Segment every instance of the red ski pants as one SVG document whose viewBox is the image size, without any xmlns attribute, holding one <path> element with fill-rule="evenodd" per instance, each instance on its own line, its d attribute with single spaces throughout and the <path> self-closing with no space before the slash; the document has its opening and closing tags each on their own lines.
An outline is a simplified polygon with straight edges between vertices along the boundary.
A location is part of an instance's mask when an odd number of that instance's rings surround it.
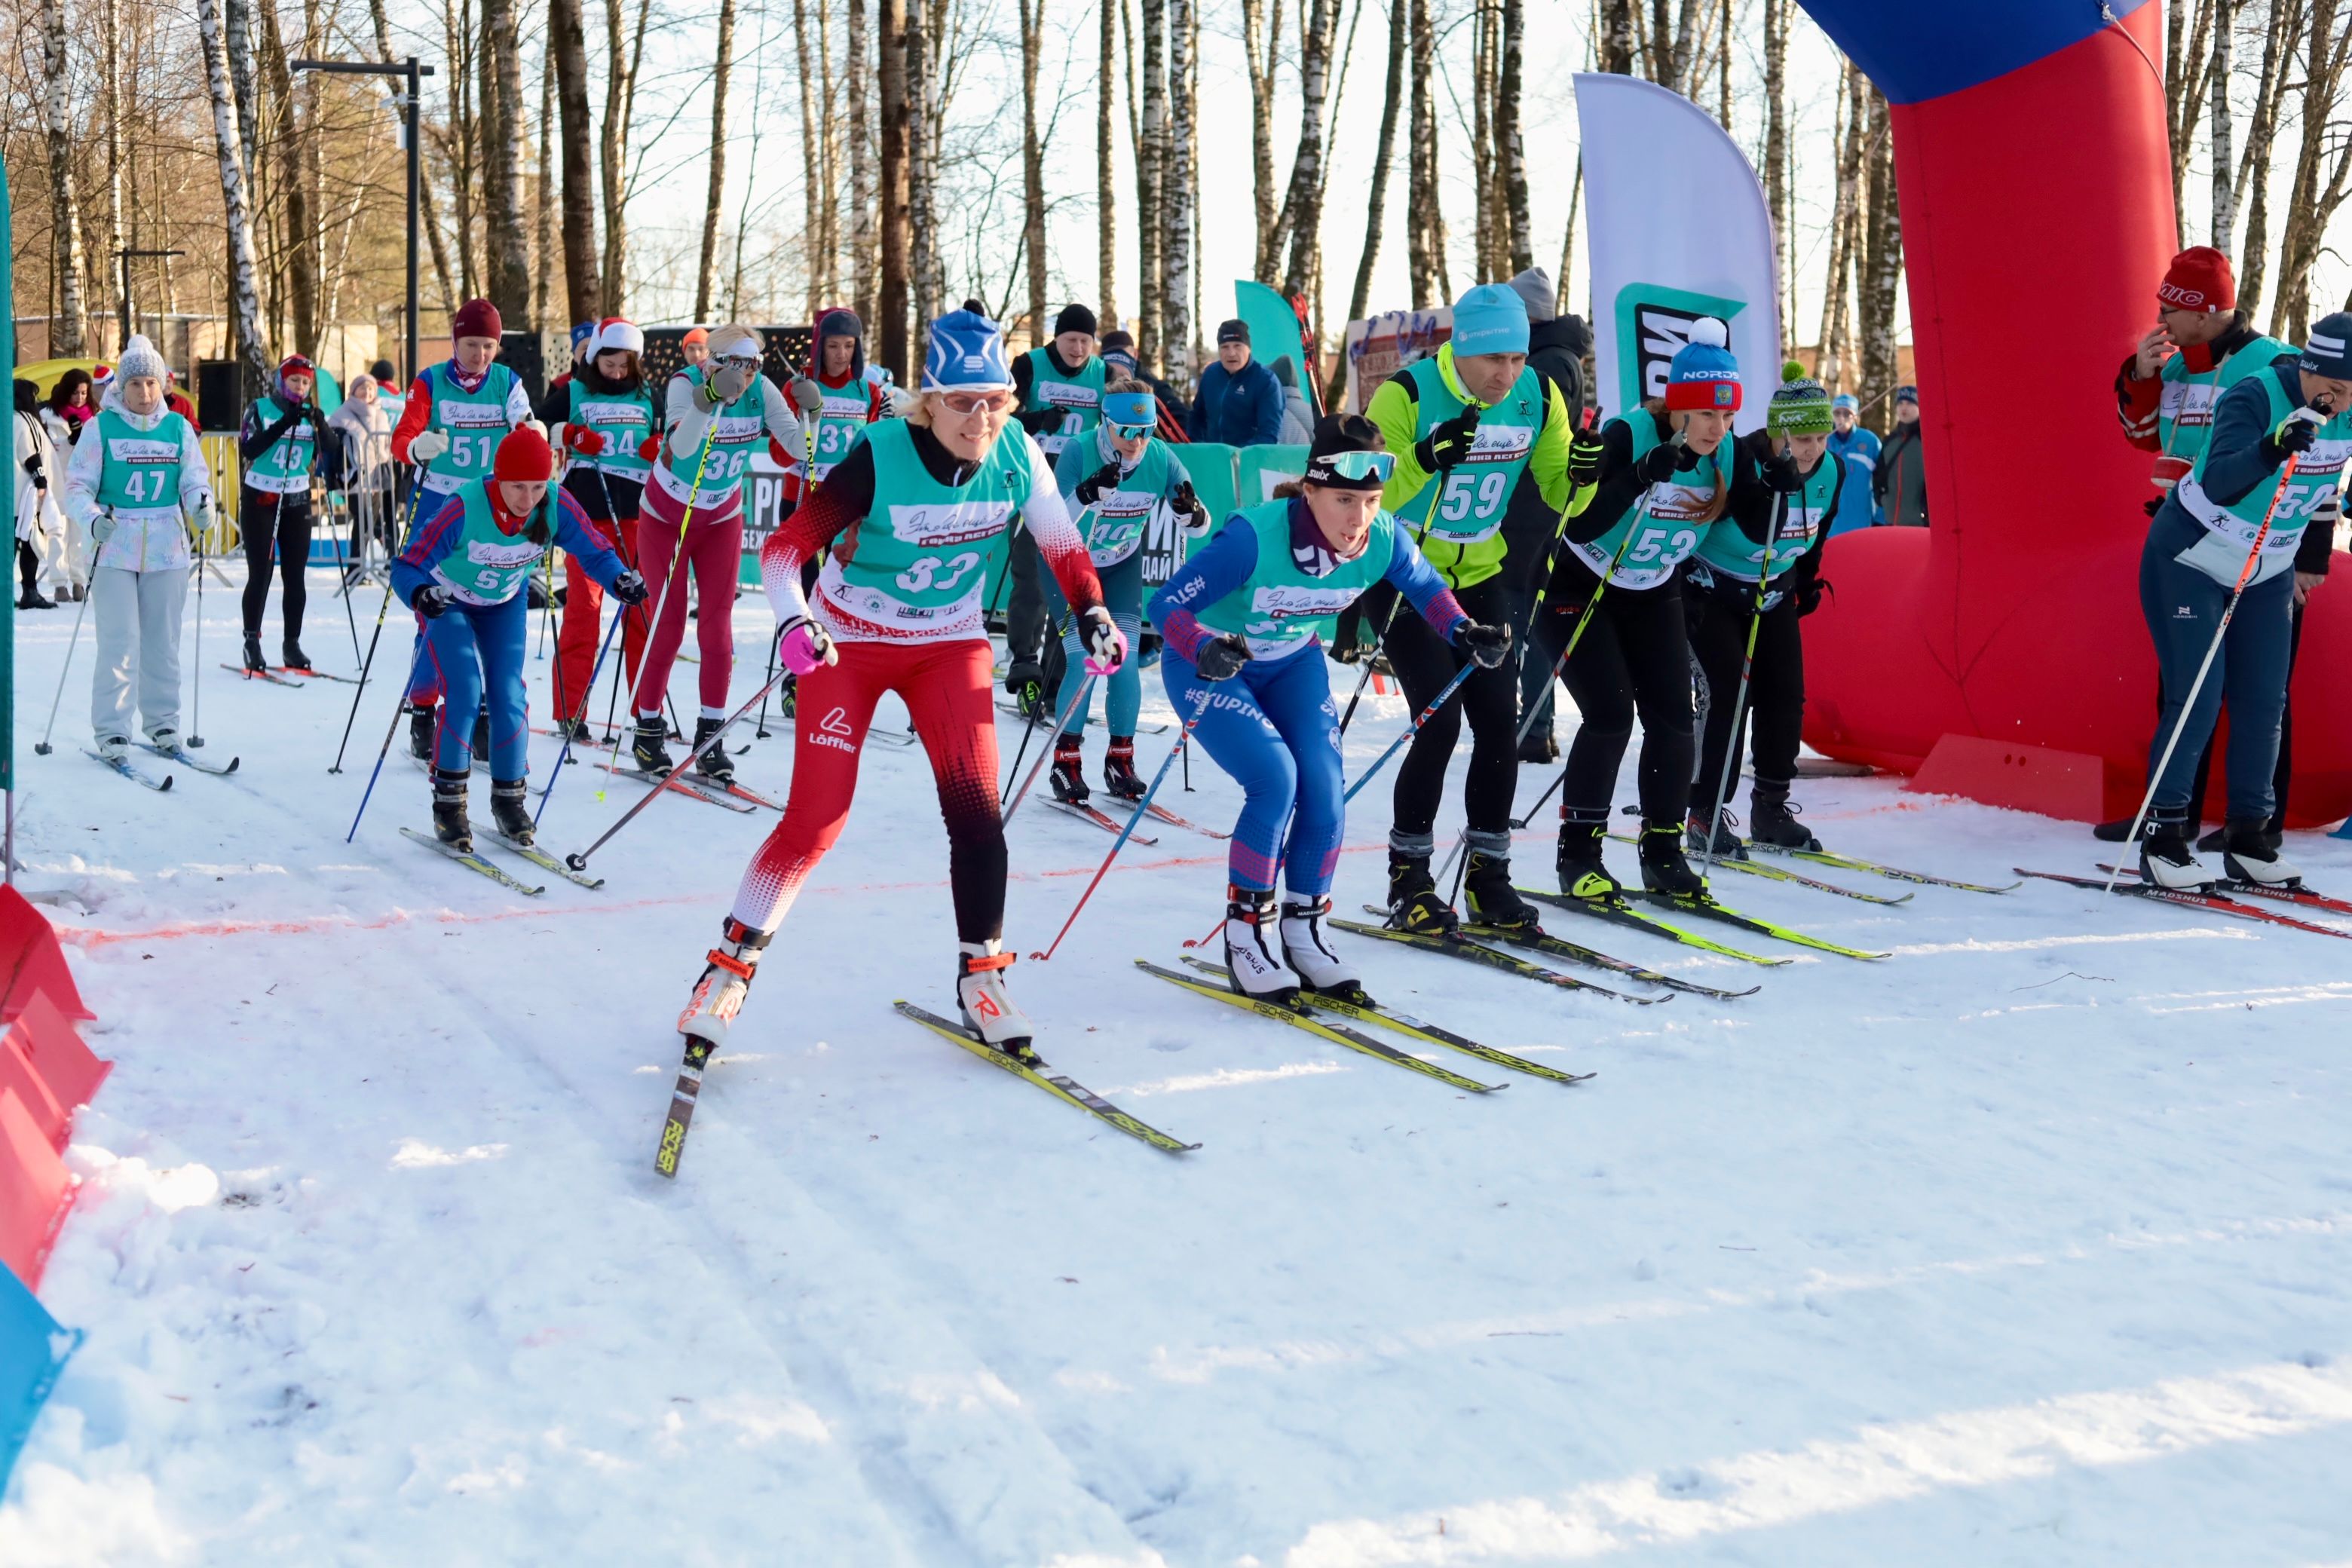
<svg viewBox="0 0 2352 1568">
<path fill-rule="evenodd" d="M 602 612 L 604 591 L 574 555 L 564 553 L 567 591 L 559 631 L 557 661 L 552 674 L 553 711 L 560 721 L 585 718 L 597 652 L 603 642 Z M 637 566 L 636 517 L 625 517 L 614 521 L 589 520 L 589 529 L 631 567 Z M 627 680 L 635 680 L 646 642 L 646 628 L 649 609 L 624 610 L 621 634 Z"/>
<path fill-rule="evenodd" d="M 877 701 L 886 691 L 902 698 L 930 760 L 950 843 L 950 871 L 960 941 L 977 943 L 1002 935 L 1007 858 L 995 788 L 998 764 L 992 698 L 991 646 L 984 638 L 921 644 L 843 643 L 838 665 L 820 668 L 797 682 L 794 767 L 786 809 L 745 870 L 732 910 L 736 920 L 759 931 L 772 931 L 782 922 L 803 883 L 836 840 L 845 822 L 856 784 L 860 753 Z"/>
<path fill-rule="evenodd" d="M 723 712 L 727 705 L 733 650 L 731 617 L 743 553 L 740 493 L 728 498 L 722 507 L 698 506 L 678 549 L 685 505 L 655 483 L 645 487 L 637 527 L 638 561 L 650 592 L 646 614 L 661 605 L 635 689 L 636 712 L 645 717 L 659 715 L 684 632 L 689 596 L 687 579 L 690 570 L 696 601 L 700 703 L 703 710 Z"/>
</svg>

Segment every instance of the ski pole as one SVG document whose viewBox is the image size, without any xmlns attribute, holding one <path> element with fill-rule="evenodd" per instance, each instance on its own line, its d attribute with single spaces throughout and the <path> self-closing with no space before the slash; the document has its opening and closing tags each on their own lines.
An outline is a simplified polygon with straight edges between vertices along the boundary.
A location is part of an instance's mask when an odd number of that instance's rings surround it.
<svg viewBox="0 0 2352 1568">
<path fill-rule="evenodd" d="M 565 856 L 566 862 L 573 870 L 584 869 L 589 858 L 649 805 L 667 792 L 671 785 L 712 746 L 719 743 L 727 730 L 741 719 L 781 677 L 781 673 L 729 716 L 719 727 L 661 780 L 652 792 L 630 807 L 615 823 L 584 850 Z"/>
<path fill-rule="evenodd" d="M 1008 825 L 1051 758 L 1051 746 L 1040 750 L 1040 755 L 1012 796 L 1003 815 L 1002 822 Z M 1056 718 L 1054 732 L 1058 737 L 1071 717 L 1086 700 L 1097 676 L 1092 671 L 1087 671 Z M 1020 763 L 1020 754 L 1016 754 L 1013 767 L 1016 772 Z M 1032 717 L 1028 725 L 1034 730 L 1035 721 Z M 1024 732 L 1024 753 L 1028 738 Z"/>
<path fill-rule="evenodd" d="M 50 715 L 42 738 L 35 746 L 36 753 L 46 756 L 52 753 L 51 738 L 64 688 L 68 681 L 74 655 L 78 647 L 79 635 L 92 595 L 90 588 L 86 587 L 78 608 L 72 635 L 69 640 L 68 658 L 61 672 Z"/>
<path fill-rule="evenodd" d="M 344 550 L 342 534 L 337 531 L 331 514 L 333 510 L 331 505 L 329 528 L 335 543 L 339 579 L 347 579 L 349 572 L 349 558 Z M 355 613 L 352 606 L 349 594 L 347 590 L 341 595 L 345 601 L 348 625 L 352 641 L 355 658 L 360 656 L 361 650 L 356 630 Z M 344 510 L 347 517 L 352 514 L 347 490 Z"/>
<path fill-rule="evenodd" d="M 1030 954 L 1033 963 L 1050 961 L 1118 854 L 1145 816 L 1152 801 L 1215 694 L 1214 683 L 1204 683 L 1204 689 L 1170 753 L 1162 763 L 1144 794 L 1060 931 L 1046 950 Z"/>
<path fill-rule="evenodd" d="M 685 502 L 680 526 L 662 588 L 647 623 L 647 647 L 635 680 L 628 682 L 632 722 L 636 718 L 639 689 L 645 672 L 652 662 L 652 648 L 672 585 L 684 575 L 688 565 L 684 545 L 698 498 L 716 427 L 718 408 L 711 409 L 709 416 L 688 500 Z M 608 773 L 616 768 L 621 732 L 614 731 L 606 767 Z M 606 792 L 601 788 L 595 794 L 599 802 L 605 798 Z"/>
<path fill-rule="evenodd" d="M 572 726 L 566 725 L 558 760 L 546 789 L 541 795 L 539 807 L 532 819 L 535 832 L 543 816 L 555 786 L 562 775 L 562 769 L 568 762 L 573 738 Z M 605 635 L 592 672 L 590 685 L 592 689 L 625 616 L 626 606 L 623 605 L 623 615 L 617 615 Z"/>
<path fill-rule="evenodd" d="M 194 634 L 194 647 L 193 658 L 191 731 L 186 743 L 192 748 L 200 748 L 204 743 L 200 733 L 202 670 L 201 642 L 204 619 L 204 597 L 205 557 L 205 549 L 208 530 L 199 531 L 196 542 L 196 565 L 198 612 Z M 211 510 L 206 508 L 207 521 Z"/>
<path fill-rule="evenodd" d="M 359 682 L 334 764 L 328 770 L 331 775 L 342 773 L 341 763 L 365 689 L 392 596 L 391 574 L 388 567 L 384 591 L 360 673 Z M 424 488 L 421 470 L 412 483 L 410 500 L 402 531 L 404 541 L 412 524 Z M 414 665 L 410 672 L 413 682 Z"/>
<path fill-rule="evenodd" d="M 1742 747 L 1742 730 L 1745 705 L 1750 687 L 1754 655 L 1770 578 L 1769 574 L 1770 547 L 1769 543 L 1752 605 L 1740 677 L 1730 718 L 1725 761 L 1709 812 L 1706 842 L 1702 858 L 1708 873 L 1715 868 L 1717 834 Z M 1778 539 L 1780 527 L 1785 521 L 1788 503 L 1784 495 L 1773 538 Z"/>
<path fill-rule="evenodd" d="M 396 701 L 384 738 L 352 826 L 346 837 L 346 844 L 352 843 L 380 775 L 394 735 L 397 729 L 403 702 Z M 402 689 L 404 700 L 407 689 L 414 682 L 430 642 L 421 639 Z"/>
<path fill-rule="evenodd" d="M 1422 711 L 1343 795 L 1342 805 L 1355 797 L 1400 750 L 1405 747 L 1436 712 L 1466 681 L 1478 668 L 1475 661 L 1465 660 L 1465 664 Z"/>
<path fill-rule="evenodd" d="M 2165 771 L 2172 758 L 2190 712 L 2213 662 L 2248 582 L 2257 564 L 2281 501 L 2291 486 L 2301 453 L 2290 453 L 2261 525 L 2257 531 L 2226 605 L 2155 768 L 2124 843 L 2137 844 Z M 2112 893 L 2122 872 L 2125 857 L 2119 855 L 2102 892 Z M 2323 420 L 2331 411 L 2322 399 L 2320 411 Z"/>
</svg>

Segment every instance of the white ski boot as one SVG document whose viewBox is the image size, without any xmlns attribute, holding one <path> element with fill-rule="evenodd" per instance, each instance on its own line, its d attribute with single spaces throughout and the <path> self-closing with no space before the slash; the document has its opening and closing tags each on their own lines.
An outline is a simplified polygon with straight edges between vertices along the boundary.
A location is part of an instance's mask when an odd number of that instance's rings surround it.
<svg viewBox="0 0 2352 1568">
<path fill-rule="evenodd" d="M 2180 891 L 2210 891 L 2217 879 L 2213 870 L 2198 858 L 2186 835 L 2186 823 L 2180 819 L 2164 818 L 2151 820 L 2141 840 L 2140 868 L 2143 879 L 2152 886 Z"/>
<path fill-rule="evenodd" d="M 1283 937 L 1277 928 L 1277 902 L 1274 893 L 1229 885 L 1229 901 L 1223 931 L 1226 965 L 1234 990 L 1248 998 L 1288 1004 L 1295 999 L 1300 984 L 1299 977 L 1276 951 Z"/>
<path fill-rule="evenodd" d="M 124 760 L 130 748 L 128 738 L 118 735 L 101 735 L 96 738 L 94 748 L 96 753 L 101 760 L 110 763 Z"/>
<path fill-rule="evenodd" d="M 180 750 L 183 742 L 179 732 L 173 727 L 160 727 L 150 732 L 148 737 L 150 743 L 155 750 L 166 753 L 173 753 Z"/>
<path fill-rule="evenodd" d="M 1284 961 L 1297 975 L 1307 991 L 1365 1005 L 1371 1005 L 1353 967 L 1338 955 L 1330 944 L 1322 923 L 1333 906 L 1328 897 L 1306 902 L 1285 900 L 1280 908 L 1279 938 Z"/>
<path fill-rule="evenodd" d="M 680 1032 L 690 1039 L 705 1043 L 711 1054 L 723 1045 L 729 1030 L 745 999 L 761 954 L 773 934 L 751 930 L 730 916 L 723 923 L 722 942 L 709 952 L 707 965 L 677 1024 Z"/>
<path fill-rule="evenodd" d="M 956 990 L 964 1024 L 986 1044 L 1021 1061 L 1034 1061 L 1033 1023 L 1010 997 L 1003 982 L 1003 972 L 1014 963 L 1016 955 L 1001 951 L 1001 942 L 992 939 L 983 943 L 960 942 Z"/>
<path fill-rule="evenodd" d="M 2300 891 L 2302 879 L 2300 871 L 2270 847 L 2265 818 L 2232 820 L 2227 824 L 2223 862 L 2226 875 L 2232 879 L 2265 889 Z"/>
</svg>

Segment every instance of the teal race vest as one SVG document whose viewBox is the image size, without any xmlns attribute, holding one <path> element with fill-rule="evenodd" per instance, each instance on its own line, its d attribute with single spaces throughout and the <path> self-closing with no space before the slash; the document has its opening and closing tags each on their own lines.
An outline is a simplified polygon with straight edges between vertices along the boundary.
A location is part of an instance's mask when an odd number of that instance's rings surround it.
<svg viewBox="0 0 2352 1568">
<path fill-rule="evenodd" d="M 718 410 L 712 420 L 707 454 L 699 447 L 681 458 L 665 441 L 661 460 L 651 467 L 655 481 L 672 498 L 705 509 L 728 505 L 737 498 L 755 451 L 764 447 L 768 436 L 765 416 L 765 376 L 756 374 L 740 397 Z M 690 366 L 679 373 L 698 392 L 706 381 L 706 366 Z"/>
<path fill-rule="evenodd" d="M 1717 489 L 1728 489 L 1733 438 L 1727 435 L 1714 453 L 1700 457 L 1696 468 L 1677 472 L 1650 487 L 1607 531 L 1591 542 L 1567 544 L 1596 574 L 1622 587 L 1638 590 L 1654 587 L 1670 578 L 1680 563 L 1696 552 L 1721 513 Z M 1661 443 L 1654 418 L 1644 409 L 1627 420 L 1636 462 Z"/>
<path fill-rule="evenodd" d="M 655 413 L 649 395 L 641 391 L 635 394 L 590 392 L 577 378 L 567 384 L 569 402 L 565 423 L 601 433 L 608 438 L 604 452 L 585 460 L 573 454 L 572 462 L 584 462 L 603 472 L 643 482 L 651 463 L 638 451 L 655 426 Z"/>
<path fill-rule="evenodd" d="M 2206 495 L 2201 483 L 2210 448 L 2200 453 L 2189 475 L 2176 486 L 2173 496 L 2206 528 L 2205 538 L 2176 558 L 2227 585 L 2234 585 L 2267 516 L 2271 522 L 2252 582 L 2264 582 L 2291 568 L 2311 512 L 2340 483 L 2347 460 L 2352 458 L 2352 411 L 2336 413 L 2320 426 L 2313 447 L 2297 458 L 2292 479 L 2284 479 L 2284 468 L 2226 507 Z M 2275 374 L 2262 376 L 2257 384 L 2267 397 L 2265 428 L 2273 428 L 2298 407 Z M 2300 374 L 2290 363 L 2286 374 Z"/>
<path fill-rule="evenodd" d="M 2176 353 L 2160 366 L 2161 391 L 2158 416 L 2161 449 L 2151 477 L 2158 490 L 2168 490 L 2188 474 L 2209 441 L 2215 405 L 2224 393 L 2249 376 L 2269 367 L 2279 355 L 2294 353 L 2287 344 L 2268 337 L 2259 337 L 2243 345 L 2214 370 L 2200 373 L 2189 370 L 2186 354 Z"/>
<path fill-rule="evenodd" d="M 1038 348 L 1026 354 L 1033 376 L 1024 408 L 1033 411 L 1053 408 L 1064 412 L 1059 430 L 1034 437 L 1048 458 L 1057 458 L 1072 437 L 1086 434 L 1098 423 L 1100 398 L 1107 378 L 1107 367 L 1102 358 L 1091 356 L 1075 375 L 1066 375 L 1055 365 L 1047 349 Z"/>
<path fill-rule="evenodd" d="M 94 421 L 104 444 L 103 464 L 97 493 L 98 501 L 116 513 L 119 522 L 168 518 L 176 527 L 180 517 L 180 481 L 185 419 L 175 412 L 166 412 L 153 430 L 140 430 L 115 408 L 102 408 Z"/>
<path fill-rule="evenodd" d="M 1502 567 L 1507 546 L 1499 534 L 1513 489 L 1524 470 L 1546 416 L 1548 391 L 1540 376 L 1528 368 L 1502 399 L 1482 411 L 1472 451 L 1461 464 L 1431 480 L 1395 510 L 1399 520 L 1413 527 L 1421 551 L 1453 588 L 1465 588 L 1496 574 Z M 1437 359 L 1423 359 L 1406 368 L 1416 392 L 1417 422 L 1412 437 L 1416 443 L 1471 405 L 1452 390 Z"/>
<path fill-rule="evenodd" d="M 547 547 L 529 537 L 529 529 L 509 535 L 498 524 L 484 481 L 467 484 L 456 493 L 464 510 L 461 526 L 449 552 L 435 568 L 435 576 L 462 603 L 486 606 L 504 603 L 519 592 Z M 541 508 L 551 535 L 557 488 L 550 485 Z"/>
<path fill-rule="evenodd" d="M 1177 483 L 1187 477 L 1163 441 L 1150 439 L 1135 468 L 1121 476 L 1115 488 L 1103 492 L 1096 502 L 1078 510 L 1076 521 L 1096 567 L 1109 567 L 1125 560 L 1138 549 L 1152 517 Z M 1080 480 L 1114 458 L 1099 425 L 1092 436 L 1076 442 L 1081 458 L 1076 475 Z"/>
<path fill-rule="evenodd" d="M 1773 580 L 1791 567 L 1830 524 L 1840 505 L 1845 481 L 1843 465 L 1835 454 L 1826 451 L 1798 493 L 1788 496 L 1785 513 L 1775 502 L 1776 530 L 1770 545 L 1757 545 L 1736 524 L 1728 521 L 1710 531 L 1694 554 L 1714 575 L 1755 584 L 1761 577 Z"/>
<path fill-rule="evenodd" d="M 1296 652 L 1314 639 L 1330 640 L 1338 616 L 1386 574 L 1396 548 L 1398 520 L 1385 510 L 1376 513 L 1366 547 L 1354 560 L 1340 563 L 1328 576 L 1312 576 L 1299 568 L 1291 552 L 1290 500 L 1275 500 L 1240 510 L 1238 524 L 1255 530 L 1257 540 L 1256 563 L 1246 583 L 1197 612 L 1197 619 L 1214 633 L 1242 635 L 1255 658 L 1277 658 Z"/>
<path fill-rule="evenodd" d="M 814 462 L 809 478 L 821 484 L 833 467 L 844 458 L 867 426 L 871 395 L 870 385 L 862 379 L 853 379 L 847 385 L 836 389 L 818 382 L 823 395 L 814 427 Z M 805 454 L 795 453 L 795 467 L 805 460 Z"/>
<path fill-rule="evenodd" d="M 316 459 L 316 430 L 309 419 L 297 420 L 270 447 L 245 469 L 242 482 L 255 490 L 278 494 L 305 494 L 309 490 Z M 265 430 L 285 416 L 289 410 L 273 397 L 266 395 L 257 400 L 257 419 Z"/>
<path fill-rule="evenodd" d="M 498 446 L 510 427 L 507 404 L 517 379 L 504 363 L 492 362 L 478 388 L 468 393 L 456 381 L 449 362 L 428 368 L 424 376 L 432 397 L 427 428 L 446 436 L 450 446 L 425 467 L 424 489 L 437 494 L 453 493 L 467 480 L 486 477 L 491 472 Z"/>
<path fill-rule="evenodd" d="M 1032 492 L 1028 443 L 1017 424 L 1009 424 L 971 479 L 955 488 L 932 477 L 915 449 L 910 426 L 897 419 L 872 424 L 864 433 L 874 462 L 874 492 L 869 510 L 829 554 L 819 576 L 819 593 L 849 614 L 919 640 L 927 633 L 940 637 L 979 618 L 979 601 L 996 558 L 1004 552 L 1011 521 Z"/>
</svg>

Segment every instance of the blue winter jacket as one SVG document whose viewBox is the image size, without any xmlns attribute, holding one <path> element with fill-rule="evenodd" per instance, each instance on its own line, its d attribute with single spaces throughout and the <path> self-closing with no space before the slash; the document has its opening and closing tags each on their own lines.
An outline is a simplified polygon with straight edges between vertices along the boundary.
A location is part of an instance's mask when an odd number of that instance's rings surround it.
<svg viewBox="0 0 2352 1568">
<path fill-rule="evenodd" d="M 1202 372 L 1187 423 L 1192 441 L 1215 442 L 1242 447 L 1279 442 L 1284 405 L 1283 390 L 1270 369 L 1254 359 L 1238 373 L 1229 373 L 1221 363 L 1213 362 Z"/>
</svg>

